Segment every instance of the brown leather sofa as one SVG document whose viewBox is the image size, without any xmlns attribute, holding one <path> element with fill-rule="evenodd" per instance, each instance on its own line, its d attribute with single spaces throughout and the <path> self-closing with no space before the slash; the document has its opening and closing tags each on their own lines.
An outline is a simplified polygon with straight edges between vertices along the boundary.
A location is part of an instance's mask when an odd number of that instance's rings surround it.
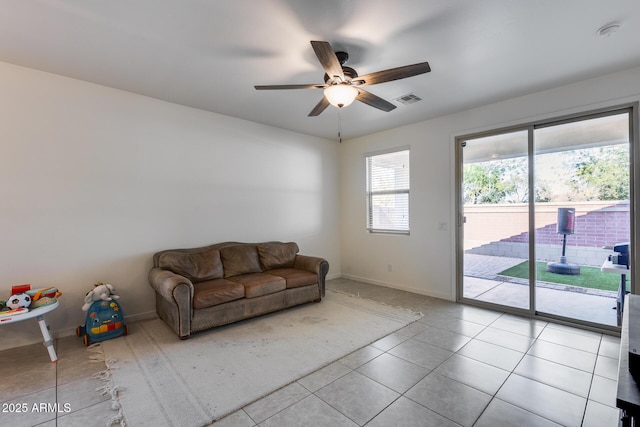
<svg viewBox="0 0 640 427">
<path fill-rule="evenodd" d="M 153 266 L 149 274 L 149 281 L 156 293 L 156 310 L 159 317 L 163 320 L 183 339 L 188 338 L 191 333 L 276 311 L 311 301 L 318 302 L 325 296 L 325 280 L 330 265 L 323 258 L 300 255 L 297 243 L 268 242 L 257 243 L 223 242 L 200 248 L 164 250 L 153 255 Z"/>
</svg>

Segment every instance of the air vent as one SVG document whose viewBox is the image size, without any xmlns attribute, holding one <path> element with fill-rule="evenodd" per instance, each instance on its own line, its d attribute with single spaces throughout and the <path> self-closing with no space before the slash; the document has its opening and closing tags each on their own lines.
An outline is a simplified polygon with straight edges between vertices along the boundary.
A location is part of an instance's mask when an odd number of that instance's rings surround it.
<svg viewBox="0 0 640 427">
<path fill-rule="evenodd" d="M 415 103 L 420 101 L 423 99 L 412 93 L 410 93 L 394 99 L 394 100 L 402 104 L 407 105 Z"/>
</svg>

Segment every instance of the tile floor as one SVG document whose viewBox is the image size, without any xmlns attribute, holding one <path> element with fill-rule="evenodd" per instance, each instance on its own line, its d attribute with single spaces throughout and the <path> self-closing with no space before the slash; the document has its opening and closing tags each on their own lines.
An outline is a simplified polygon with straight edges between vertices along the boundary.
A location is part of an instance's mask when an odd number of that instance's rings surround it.
<svg viewBox="0 0 640 427">
<path fill-rule="evenodd" d="M 617 426 L 618 414 L 615 403 L 619 338 L 592 332 L 453 303 L 400 291 L 342 279 L 328 281 L 328 288 L 424 312 L 422 319 L 359 350 L 251 404 L 215 423 L 214 427 L 271 426 L 542 426 Z M 94 390 L 103 384 L 91 375 L 103 367 L 92 363 L 80 339 L 74 336 L 55 340 L 60 362 L 52 365 L 41 343 L 0 352 L 1 403 L 0 424 L 15 426 L 83 426 L 104 425 L 112 401 Z M 33 412 L 33 404 L 59 402 L 59 407 Z M 28 414 L 15 413 L 16 404 L 27 404 Z"/>
<path fill-rule="evenodd" d="M 423 312 L 425 316 L 420 320 L 270 395 L 215 423 L 215 427 L 288 426 L 292 425 L 335 426 L 500 426 L 618 426 L 619 411 L 615 407 L 619 338 L 537 320 L 533 320 L 342 279 L 328 282 L 329 288 Z"/>
<path fill-rule="evenodd" d="M 93 374 L 105 369 L 104 359 L 101 363 L 90 361 L 91 354 L 84 346 L 81 339 L 75 336 L 70 336 L 54 340 L 59 361 L 51 364 L 47 350 L 42 343 L 29 345 L 0 352 L 0 425 L 13 427 L 34 426 L 52 427 L 57 426 L 104 426 L 107 419 L 117 413 L 110 409 L 111 399 L 95 390 L 104 385 L 101 380 L 92 377 Z"/>
</svg>

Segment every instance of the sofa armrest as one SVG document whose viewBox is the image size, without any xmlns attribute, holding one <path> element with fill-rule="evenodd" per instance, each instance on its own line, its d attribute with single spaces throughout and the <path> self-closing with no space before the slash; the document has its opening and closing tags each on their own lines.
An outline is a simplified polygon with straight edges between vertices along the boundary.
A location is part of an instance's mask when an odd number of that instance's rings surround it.
<svg viewBox="0 0 640 427">
<path fill-rule="evenodd" d="M 311 272 L 315 273 L 318 277 L 318 281 L 320 286 L 321 293 L 321 297 L 325 297 L 325 282 L 326 276 L 329 270 L 329 263 L 324 258 L 302 255 L 296 255 L 294 264 L 294 268 Z"/>
<path fill-rule="evenodd" d="M 167 270 L 157 267 L 153 267 L 149 273 L 149 283 L 156 292 L 156 309 L 157 313 L 178 335 L 181 339 L 185 339 L 189 337 L 191 332 L 191 321 L 193 314 L 193 298 L 194 290 L 192 282 L 184 277 Z"/>
<path fill-rule="evenodd" d="M 185 277 L 164 269 L 157 267 L 153 267 L 149 273 L 149 283 L 156 292 L 168 301 L 176 301 L 176 287 L 185 286 L 188 288 L 181 292 L 187 291 L 186 293 L 192 301 L 193 293 L 193 283 Z M 190 300 L 188 304 L 192 304 Z"/>
</svg>

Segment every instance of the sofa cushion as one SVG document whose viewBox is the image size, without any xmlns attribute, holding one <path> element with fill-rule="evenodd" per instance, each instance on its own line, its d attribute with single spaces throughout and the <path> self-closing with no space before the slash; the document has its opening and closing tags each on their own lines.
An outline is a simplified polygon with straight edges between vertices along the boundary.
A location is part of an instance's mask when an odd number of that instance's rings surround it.
<svg viewBox="0 0 640 427">
<path fill-rule="evenodd" d="M 244 286 L 240 284 L 224 279 L 216 279 L 205 281 L 194 284 L 193 309 L 200 309 L 217 305 L 239 299 L 244 298 L 245 294 Z"/>
<path fill-rule="evenodd" d="M 277 242 L 268 242 L 266 243 L 261 243 L 256 246 L 259 255 L 260 261 L 265 270 L 269 270 L 271 269 L 293 267 L 296 255 L 299 250 L 298 245 L 294 242 L 285 243 Z"/>
<path fill-rule="evenodd" d="M 255 245 L 241 244 L 243 245 L 237 245 L 225 247 L 220 250 L 224 273 L 225 278 L 246 274 L 262 272 L 259 260 L 257 249 Z"/>
<path fill-rule="evenodd" d="M 248 274 L 230 277 L 228 280 L 241 284 L 245 289 L 245 298 L 252 298 L 261 296 L 281 291 L 286 289 L 286 282 L 284 278 L 264 273 L 251 273 L 253 274 Z"/>
<path fill-rule="evenodd" d="M 190 253 L 178 251 L 168 251 L 164 252 L 159 256 L 158 267 L 169 270 L 175 273 L 183 276 L 193 282 L 205 281 L 223 277 L 223 267 L 221 262 L 220 253 L 217 249 L 210 249 L 202 252 Z"/>
<path fill-rule="evenodd" d="M 265 273 L 270 274 L 284 278 L 286 282 L 286 288 L 293 288 L 316 284 L 318 280 L 316 274 L 307 271 L 290 268 L 282 268 L 265 271 Z"/>
</svg>

